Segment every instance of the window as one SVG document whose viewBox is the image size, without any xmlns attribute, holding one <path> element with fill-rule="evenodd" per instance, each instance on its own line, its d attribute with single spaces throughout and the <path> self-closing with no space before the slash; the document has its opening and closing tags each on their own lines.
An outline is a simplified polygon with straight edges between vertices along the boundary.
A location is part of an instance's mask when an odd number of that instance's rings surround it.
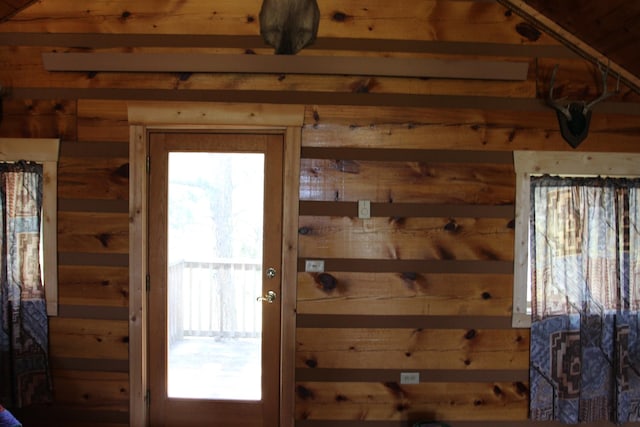
<svg viewBox="0 0 640 427">
<path fill-rule="evenodd" d="M 599 176 L 622 177 L 640 177 L 640 154 L 628 153 L 549 152 L 514 151 L 514 163 L 516 175 L 516 222 L 514 256 L 514 278 L 512 327 L 529 327 L 531 323 L 530 264 L 530 241 L 529 230 L 531 195 L 531 176 L 541 175 L 545 174 L 578 177 Z"/>
<path fill-rule="evenodd" d="M 56 316 L 58 309 L 57 274 L 57 167 L 59 148 L 59 139 L 33 139 L 11 138 L 0 138 L 0 162 L 32 161 L 43 164 L 43 191 L 42 236 L 41 243 L 43 280 L 45 289 L 47 304 L 47 313 L 51 316 Z"/>
</svg>

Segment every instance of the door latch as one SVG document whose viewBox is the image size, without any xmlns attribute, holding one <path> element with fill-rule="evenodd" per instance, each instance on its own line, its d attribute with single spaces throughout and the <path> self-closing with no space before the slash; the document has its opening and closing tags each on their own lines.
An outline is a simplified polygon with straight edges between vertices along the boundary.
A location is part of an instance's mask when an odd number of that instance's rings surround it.
<svg viewBox="0 0 640 427">
<path fill-rule="evenodd" d="M 266 294 L 265 296 L 257 297 L 257 301 L 262 302 L 273 303 L 276 299 L 277 295 L 275 291 L 271 290 L 269 290 Z"/>
</svg>

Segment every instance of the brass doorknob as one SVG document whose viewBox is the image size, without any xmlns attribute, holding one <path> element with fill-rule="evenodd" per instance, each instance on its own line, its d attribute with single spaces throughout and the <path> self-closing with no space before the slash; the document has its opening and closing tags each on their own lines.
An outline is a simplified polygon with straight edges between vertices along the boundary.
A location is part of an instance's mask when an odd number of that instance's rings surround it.
<svg viewBox="0 0 640 427">
<path fill-rule="evenodd" d="M 265 302 L 269 303 L 273 303 L 275 300 L 277 296 L 276 292 L 272 290 L 269 290 L 266 294 L 265 296 L 257 297 L 257 301 Z"/>
</svg>

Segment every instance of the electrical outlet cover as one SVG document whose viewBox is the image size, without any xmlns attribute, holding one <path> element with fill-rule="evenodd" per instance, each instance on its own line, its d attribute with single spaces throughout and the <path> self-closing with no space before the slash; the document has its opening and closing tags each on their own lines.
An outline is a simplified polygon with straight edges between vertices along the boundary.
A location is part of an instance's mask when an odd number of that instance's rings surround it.
<svg viewBox="0 0 640 427">
<path fill-rule="evenodd" d="M 305 263 L 305 272 L 324 272 L 324 261 L 322 260 L 306 260 Z"/>
<path fill-rule="evenodd" d="M 403 384 L 419 384 L 420 380 L 420 376 L 419 372 L 401 372 L 400 377 L 400 383 Z"/>
</svg>

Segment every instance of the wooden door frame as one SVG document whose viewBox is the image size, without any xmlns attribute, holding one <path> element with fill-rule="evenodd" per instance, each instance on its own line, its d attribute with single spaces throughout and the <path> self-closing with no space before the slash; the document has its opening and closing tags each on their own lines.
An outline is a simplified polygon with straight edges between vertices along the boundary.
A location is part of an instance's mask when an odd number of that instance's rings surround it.
<svg viewBox="0 0 640 427">
<path fill-rule="evenodd" d="M 296 278 L 297 272 L 297 227 L 298 221 L 301 131 L 304 118 L 304 105 L 174 102 L 140 102 L 128 103 L 128 118 L 130 130 L 129 215 L 129 365 L 130 427 L 146 427 L 148 423 L 147 392 L 148 388 L 147 367 L 147 297 L 146 292 L 148 269 L 147 255 L 148 243 L 147 225 L 148 211 L 148 179 L 149 133 L 155 131 L 222 131 L 256 133 L 264 132 L 282 134 L 284 143 L 283 198 L 283 209 L 281 321 L 281 356 L 279 427 L 294 427 L 295 333 Z"/>
</svg>

